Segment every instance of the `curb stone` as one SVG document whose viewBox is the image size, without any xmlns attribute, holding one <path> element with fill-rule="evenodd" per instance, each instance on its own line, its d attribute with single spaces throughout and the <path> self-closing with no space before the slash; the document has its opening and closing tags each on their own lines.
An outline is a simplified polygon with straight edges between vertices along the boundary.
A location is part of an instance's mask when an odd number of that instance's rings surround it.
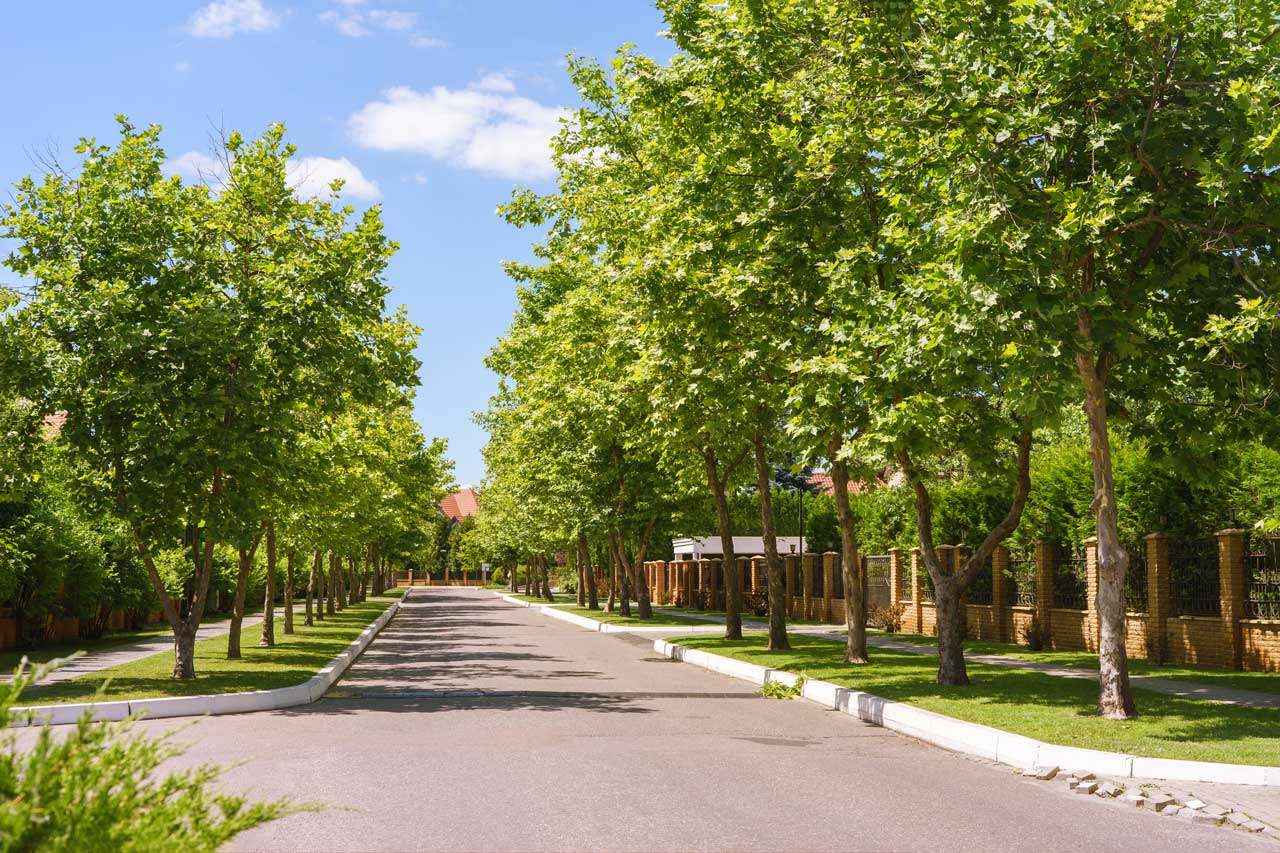
<svg viewBox="0 0 1280 853">
<path fill-rule="evenodd" d="M 1137 757 L 1126 754 L 1050 744 L 994 728 L 953 718 L 837 685 L 811 681 L 806 683 L 805 698 L 810 698 L 808 684 L 821 684 L 831 691 L 844 691 L 836 708 L 860 719 L 950 750 L 980 757 L 1023 770 L 1051 766 L 1077 767 L 1076 775 L 1096 774 L 1109 777 L 1211 782 L 1280 787 L 1280 767 L 1273 767 Z M 656 639 L 654 649 L 660 655 L 761 684 L 770 681 L 790 682 L 796 676 Z"/>
<path fill-rule="evenodd" d="M 87 712 L 92 713 L 94 721 L 120 721 L 133 714 L 140 714 L 146 719 L 154 719 L 243 713 L 281 709 L 309 704 L 319 699 L 359 656 L 398 611 L 403 600 L 401 596 L 380 614 L 328 664 L 303 684 L 267 690 L 193 696 L 111 701 L 94 703 L 72 703 L 15 707 L 10 727 L 24 727 L 42 724 L 63 725 L 75 724 Z"/>
</svg>

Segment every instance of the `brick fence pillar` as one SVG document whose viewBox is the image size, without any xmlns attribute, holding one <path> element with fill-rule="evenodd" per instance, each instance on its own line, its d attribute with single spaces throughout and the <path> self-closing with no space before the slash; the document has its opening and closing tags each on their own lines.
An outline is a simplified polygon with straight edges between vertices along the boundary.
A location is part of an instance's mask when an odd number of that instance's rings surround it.
<svg viewBox="0 0 1280 853">
<path fill-rule="evenodd" d="M 911 609 L 909 626 L 912 633 L 923 634 L 922 592 L 923 584 L 921 573 L 923 569 L 920 560 L 920 553 L 919 548 L 913 548 L 911 556 L 911 585 L 913 605 Z"/>
<path fill-rule="evenodd" d="M 1168 535 L 1153 532 L 1145 537 L 1147 582 L 1146 646 L 1148 659 L 1157 663 L 1164 663 L 1169 659 L 1168 647 L 1167 622 L 1171 609 L 1170 570 L 1169 556 L 1170 546 Z"/>
<path fill-rule="evenodd" d="M 684 564 L 684 578 L 686 606 L 693 608 L 698 606 L 697 598 L 698 568 L 696 561 L 686 561 Z"/>
<path fill-rule="evenodd" d="M 1235 670 L 1243 669 L 1243 646 L 1240 620 L 1245 617 L 1246 590 L 1245 565 L 1245 531 L 1240 529 L 1228 529 L 1217 532 L 1219 559 L 1220 603 L 1222 624 L 1229 664 Z"/>
<path fill-rule="evenodd" d="M 1053 577 L 1055 554 L 1055 546 L 1051 543 L 1043 541 L 1035 541 L 1034 552 L 1036 567 L 1036 583 L 1035 614 L 1041 629 L 1046 648 L 1051 648 L 1051 610 L 1054 604 Z"/>
<path fill-rule="evenodd" d="M 817 554 L 806 553 L 801 556 L 801 589 L 802 601 L 801 618 L 808 619 L 813 618 L 813 579 Z"/>
<path fill-rule="evenodd" d="M 672 599 L 677 606 L 686 606 L 686 586 L 685 565 L 684 561 L 674 561 L 671 565 Z"/>
<path fill-rule="evenodd" d="M 1090 651 L 1096 650 L 1100 643 L 1100 620 L 1097 614 L 1096 598 L 1099 584 L 1099 578 L 1097 554 L 1097 537 L 1089 537 L 1084 540 L 1086 559 L 1086 577 L 1085 614 L 1083 618 L 1083 631 L 1086 637 L 1091 637 L 1094 645 L 1089 647 Z"/>
<path fill-rule="evenodd" d="M 904 584 L 902 561 L 900 550 L 892 547 L 889 551 L 889 562 L 890 608 L 900 604 L 903 600 Z"/>
<path fill-rule="evenodd" d="M 750 565 L 750 588 L 752 592 L 759 592 L 767 589 L 767 578 L 764 557 L 756 556 L 751 558 Z"/>
<path fill-rule="evenodd" d="M 788 616 L 793 616 L 794 610 L 795 584 L 795 577 L 800 561 L 800 556 L 796 554 L 789 554 L 784 559 L 784 589 L 785 611 Z"/>
<path fill-rule="evenodd" d="M 708 583 L 709 587 L 708 600 L 708 607 L 713 610 L 720 609 L 723 607 L 719 590 L 721 585 L 720 578 L 721 560 L 707 560 L 708 568 Z"/>
<path fill-rule="evenodd" d="M 823 593 L 823 614 L 821 618 L 825 620 L 831 619 L 834 608 L 832 603 L 834 582 L 837 562 L 840 554 L 831 551 L 822 553 L 822 567 L 824 588 Z"/>
<path fill-rule="evenodd" d="M 993 628 L 997 641 L 1008 642 L 1011 630 L 1010 607 L 1008 599 L 1008 580 L 1009 552 L 1005 546 L 999 545 L 993 550 L 991 560 L 992 582 L 992 604 Z"/>
<path fill-rule="evenodd" d="M 668 604 L 670 600 L 667 588 L 667 565 L 666 561 L 655 561 L 654 566 L 656 594 L 654 600 L 661 604 Z"/>
</svg>

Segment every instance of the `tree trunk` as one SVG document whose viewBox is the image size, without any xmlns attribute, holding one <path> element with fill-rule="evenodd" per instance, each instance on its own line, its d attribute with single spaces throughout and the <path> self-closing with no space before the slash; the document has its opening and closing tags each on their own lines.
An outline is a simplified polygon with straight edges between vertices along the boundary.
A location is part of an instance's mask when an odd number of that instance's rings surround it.
<svg viewBox="0 0 1280 853">
<path fill-rule="evenodd" d="M 743 639 L 741 614 L 742 602 L 742 588 L 733 541 L 733 531 L 727 496 L 727 472 L 722 477 L 718 459 L 709 445 L 704 448 L 704 458 L 709 487 L 712 493 L 716 511 L 718 531 L 722 542 L 722 576 L 725 589 L 725 638 L 729 640 L 739 640 Z"/>
<path fill-rule="evenodd" d="M 286 573 L 284 597 L 284 621 L 283 630 L 286 635 L 295 633 L 294 626 L 295 569 L 296 565 L 296 552 L 291 549 L 287 552 L 286 565 Z"/>
<path fill-rule="evenodd" d="M 961 601 L 961 597 L 993 552 L 1017 527 L 1031 489 L 1030 462 L 1032 435 L 1030 431 L 1024 431 L 1017 440 L 1016 481 L 1013 500 L 1007 514 L 988 534 L 962 567 L 951 573 L 943 573 L 933 541 L 931 497 L 924 480 L 916 470 L 909 451 L 904 447 L 897 448 L 897 459 L 915 494 L 915 514 L 920 547 L 920 557 L 934 584 L 936 617 L 939 642 L 939 668 L 936 682 L 941 685 L 959 686 L 969 684 L 963 652 L 964 621 L 966 617 Z"/>
<path fill-rule="evenodd" d="M 235 595 L 228 639 L 227 659 L 241 659 L 241 633 L 244 614 L 248 580 L 259 539 L 255 537 L 250 548 L 239 548 L 239 560 Z"/>
<path fill-rule="evenodd" d="M 337 593 L 336 594 L 337 578 L 337 562 L 338 558 L 335 552 L 330 551 L 328 561 L 328 571 L 325 582 L 325 588 L 326 596 L 325 609 L 326 615 L 332 616 L 336 613 Z"/>
<path fill-rule="evenodd" d="M 196 678 L 196 673 L 194 661 L 194 647 L 196 640 L 197 625 L 183 624 L 174 629 L 175 643 L 175 662 L 172 676 L 175 679 L 187 680 Z"/>
<path fill-rule="evenodd" d="M 599 609 L 598 593 L 595 572 L 591 562 L 589 546 L 585 533 L 579 532 L 578 537 L 578 542 L 577 546 L 580 564 L 582 565 L 587 591 L 587 607 L 592 610 Z"/>
<path fill-rule="evenodd" d="M 630 594 L 626 580 L 626 570 L 621 558 L 619 545 L 620 535 L 615 531 L 609 531 L 608 542 L 613 568 L 614 585 L 618 592 L 619 613 L 625 617 L 631 617 Z"/>
<path fill-rule="evenodd" d="M 259 646 L 264 647 L 273 647 L 275 643 L 274 624 L 274 608 L 276 569 L 276 546 L 273 522 L 268 522 L 266 533 L 266 582 L 265 586 L 263 618 Z"/>
<path fill-rule="evenodd" d="M 848 490 L 849 478 L 847 462 L 838 458 L 842 442 L 839 436 L 834 436 L 829 443 L 828 450 L 831 466 L 831 474 L 840 532 L 842 553 L 842 566 L 847 634 L 845 663 L 864 664 L 868 662 L 866 635 L 865 571 L 858 554 L 855 519 L 851 507 Z"/>
<path fill-rule="evenodd" d="M 314 556 L 309 575 L 306 589 L 304 625 L 309 626 L 314 626 L 313 601 L 316 591 L 317 568 L 320 562 L 320 552 L 316 551 Z"/>
<path fill-rule="evenodd" d="M 1128 719 L 1138 716 L 1130 684 L 1126 653 L 1123 590 L 1130 558 L 1120 541 L 1108 426 L 1106 388 L 1109 360 L 1104 357 L 1095 362 L 1091 352 L 1076 353 L 1076 362 L 1085 390 L 1084 411 L 1087 418 L 1094 492 L 1093 508 L 1096 516 L 1098 579 L 1095 605 L 1099 621 L 1099 685 L 1098 714 L 1109 719 Z M 1092 322 L 1082 313 L 1080 317 L 1081 332 L 1088 341 L 1092 339 Z"/>
<path fill-rule="evenodd" d="M 585 606 L 586 602 L 585 575 L 582 562 L 579 551 L 575 548 L 573 559 L 577 582 L 576 589 L 576 605 L 581 608 Z"/>
<path fill-rule="evenodd" d="M 549 575 L 549 561 L 544 555 L 541 559 L 542 568 L 543 590 L 543 596 L 550 602 L 554 603 L 555 599 Z"/>
<path fill-rule="evenodd" d="M 785 650 L 790 648 L 786 628 L 784 570 L 782 560 L 777 549 L 776 529 L 771 502 L 771 474 L 762 435 L 758 433 L 753 437 L 755 460 L 755 466 L 768 580 L 769 628 L 768 650 Z"/>
</svg>

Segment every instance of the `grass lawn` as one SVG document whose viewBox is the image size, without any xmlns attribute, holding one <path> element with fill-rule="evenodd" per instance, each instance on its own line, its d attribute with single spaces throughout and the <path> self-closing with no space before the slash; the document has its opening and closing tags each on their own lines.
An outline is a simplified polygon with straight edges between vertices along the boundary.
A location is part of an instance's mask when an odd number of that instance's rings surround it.
<svg viewBox="0 0 1280 853">
<path fill-rule="evenodd" d="M 676 613 L 685 613 L 698 614 L 717 617 L 723 620 L 724 616 L 724 610 L 704 610 L 666 605 L 655 606 L 665 611 Z M 833 630 L 843 630 L 843 625 L 830 623 L 822 620 L 798 619 L 788 617 L 787 625 L 824 626 L 829 627 Z M 763 623 L 767 623 L 769 617 L 743 613 L 742 617 L 744 621 L 753 621 Z"/>
<path fill-rule="evenodd" d="M 828 640 L 792 634 L 790 651 L 768 652 L 764 633 L 754 633 L 740 642 L 699 635 L 672 641 L 682 645 L 824 680 L 961 719 L 1002 729 L 1052 743 L 1152 757 L 1280 766 L 1280 715 L 1272 709 L 1256 709 L 1167 696 L 1135 688 L 1139 718 L 1122 722 L 1105 720 L 1095 715 L 1097 684 L 1034 672 L 969 664 L 970 686 L 944 687 L 935 684 L 936 659 L 909 653 L 874 648 L 870 665 L 855 667 L 842 663 L 842 647 Z"/>
<path fill-rule="evenodd" d="M 653 608 L 653 618 L 649 620 L 641 620 L 635 616 L 625 617 L 616 612 L 606 613 L 602 610 L 592 610 L 588 608 L 572 606 L 557 609 L 607 623 L 644 626 L 681 625 L 704 625 L 711 624 L 702 620 L 698 620 L 670 612 L 667 608 Z M 632 614 L 638 613 L 638 607 L 632 604 Z"/>
<path fill-rule="evenodd" d="M 1265 693 L 1280 694 L 1280 672 L 1243 672 L 1219 669 L 1201 665 L 1172 663 L 1158 665 L 1142 658 L 1130 658 L 1129 663 L 1130 674 L 1136 676 L 1149 676 L 1181 680 L 1218 687 L 1248 690 Z M 976 654 L 989 654 L 1085 669 L 1096 672 L 1098 668 L 1096 653 L 1078 651 L 1048 650 L 1034 652 L 1020 645 L 987 641 L 965 641 L 965 652 Z M 937 646 L 937 637 L 912 634 L 885 634 L 889 638 L 922 645 Z"/>
<path fill-rule="evenodd" d="M 576 602 L 576 595 L 560 593 L 554 593 L 554 602 L 548 601 L 545 597 L 532 595 L 520 594 L 510 594 L 515 598 L 528 602 L 545 605 L 553 604 L 571 604 Z"/>
<path fill-rule="evenodd" d="M 405 591 L 393 590 L 381 596 L 370 596 L 366 602 L 353 605 L 309 627 L 303 625 L 301 615 L 295 619 L 295 635 L 284 635 L 281 620 L 276 622 L 276 645 L 271 648 L 259 648 L 260 624 L 244 629 L 241 634 L 242 659 L 226 660 L 227 636 L 223 635 L 198 642 L 195 647 L 197 679 L 179 682 L 171 678 L 174 657 L 171 651 L 78 677 L 73 680 L 29 688 L 21 698 L 30 705 L 90 701 L 101 687 L 104 700 L 135 699 L 240 692 L 300 685 L 325 666 Z"/>
<path fill-rule="evenodd" d="M 33 650 L 16 649 L 0 652 L 0 671 L 12 673 L 24 656 L 32 663 L 42 663 L 60 657 L 65 657 L 77 651 L 92 652 L 104 651 L 111 648 L 157 637 L 171 636 L 171 629 L 166 621 L 139 630 L 111 632 L 96 640 L 87 641 L 75 640 L 63 643 L 45 645 Z"/>
</svg>

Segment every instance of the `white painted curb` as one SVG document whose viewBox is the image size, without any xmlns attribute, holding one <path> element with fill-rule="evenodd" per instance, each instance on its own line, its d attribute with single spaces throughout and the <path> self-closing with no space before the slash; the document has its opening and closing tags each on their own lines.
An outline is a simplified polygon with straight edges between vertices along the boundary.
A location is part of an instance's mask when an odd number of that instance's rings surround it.
<svg viewBox="0 0 1280 853">
<path fill-rule="evenodd" d="M 314 676 L 303 684 L 268 690 L 194 696 L 113 701 L 97 703 L 75 703 L 14 707 L 10 727 L 21 727 L 46 723 L 52 725 L 75 724 L 88 710 L 96 721 L 117 721 L 137 713 L 148 719 L 230 714 L 282 709 L 308 704 L 319 699 L 359 656 L 401 607 L 402 597 L 397 599 L 372 622 L 347 647 Z"/>
<path fill-rule="evenodd" d="M 1085 770 L 1109 777 L 1269 786 L 1280 786 L 1280 767 L 1274 767 L 1138 757 L 1132 755 L 1051 744 L 987 726 L 964 721 L 826 682 L 809 680 L 804 685 L 801 696 L 820 705 L 952 751 L 973 755 L 1021 769 L 1051 765 L 1074 770 Z M 761 685 L 772 681 L 793 687 L 799 677 L 793 673 L 767 668 L 656 639 L 654 649 L 660 655 Z"/>
</svg>

